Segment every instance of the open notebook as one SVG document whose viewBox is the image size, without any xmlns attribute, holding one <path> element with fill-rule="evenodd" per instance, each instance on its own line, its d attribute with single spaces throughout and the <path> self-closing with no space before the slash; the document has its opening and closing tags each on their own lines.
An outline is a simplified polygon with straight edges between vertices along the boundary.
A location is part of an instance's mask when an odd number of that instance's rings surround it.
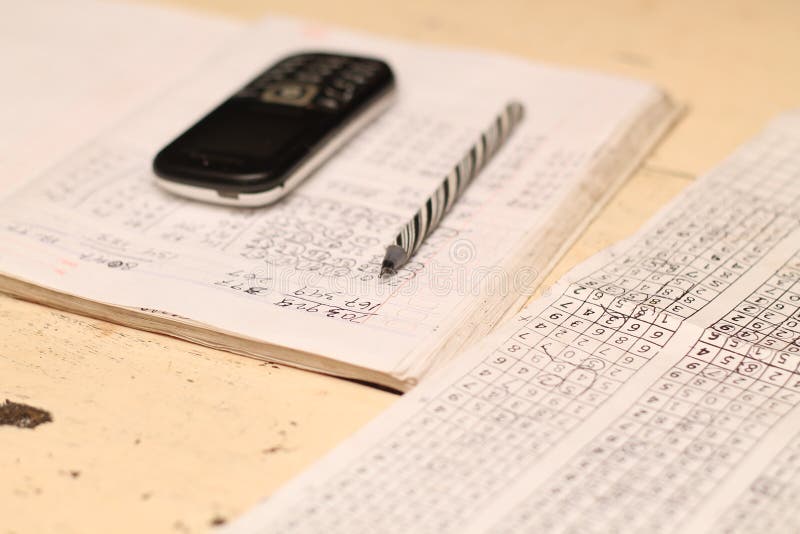
<svg viewBox="0 0 800 534">
<path fill-rule="evenodd" d="M 645 83 L 588 72 L 545 66 L 505 56 L 408 44 L 291 19 L 269 18 L 212 55 L 193 75 L 114 128 L 108 130 L 0 202 L 0 289 L 19 297 L 241 353 L 406 390 L 432 369 L 449 360 L 461 347 L 484 335 L 504 314 L 516 312 L 582 227 L 643 158 L 675 117 L 675 108 L 660 90 Z M 284 201 L 259 209 L 221 208 L 180 199 L 156 189 L 149 165 L 157 149 L 270 63 L 291 52 L 322 49 L 383 57 L 396 70 L 399 102 Z M 526 119 L 414 258 L 397 276 L 381 281 L 378 268 L 386 245 L 505 102 L 517 98 L 526 106 Z"/>
</svg>

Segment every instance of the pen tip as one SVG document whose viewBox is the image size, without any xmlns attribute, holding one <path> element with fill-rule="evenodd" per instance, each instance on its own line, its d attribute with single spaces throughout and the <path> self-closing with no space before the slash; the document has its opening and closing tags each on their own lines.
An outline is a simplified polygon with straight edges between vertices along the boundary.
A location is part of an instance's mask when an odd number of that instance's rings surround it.
<svg viewBox="0 0 800 534">
<path fill-rule="evenodd" d="M 396 270 L 391 262 L 384 261 L 381 267 L 380 274 L 381 277 L 390 276 L 396 273 Z"/>
<path fill-rule="evenodd" d="M 404 265 L 408 258 L 407 252 L 399 246 L 394 244 L 388 246 L 384 257 L 381 264 L 381 277 L 395 275 L 398 271 L 398 269 Z"/>
</svg>

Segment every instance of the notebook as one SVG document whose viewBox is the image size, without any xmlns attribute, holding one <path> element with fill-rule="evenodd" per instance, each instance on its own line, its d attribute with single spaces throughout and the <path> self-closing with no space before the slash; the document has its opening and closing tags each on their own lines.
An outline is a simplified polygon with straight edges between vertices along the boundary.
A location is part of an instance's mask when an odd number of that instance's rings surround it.
<svg viewBox="0 0 800 534">
<path fill-rule="evenodd" d="M 425 381 L 322 460 L 238 520 L 221 529 L 225 534 L 382 532 L 399 533 L 711 532 L 715 533 L 796 532 L 800 529 L 797 504 L 800 493 L 800 172 L 800 111 L 777 118 L 766 130 L 677 197 L 634 236 L 582 263 L 509 323 Z"/>
<path fill-rule="evenodd" d="M 141 329 L 159 332 L 242 354 L 406 390 L 523 305 L 558 258 L 607 199 L 643 159 L 676 117 L 676 105 L 652 84 L 586 71 L 543 65 L 504 55 L 407 43 L 291 18 L 272 17 L 237 35 L 207 57 L 194 72 L 130 115 L 0 200 L 0 289 L 18 297 Z M 324 50 L 381 57 L 392 65 L 398 81 L 398 102 L 282 202 L 259 209 L 222 208 L 174 197 L 154 187 L 150 161 L 159 148 L 266 66 L 297 50 Z M 410 262 L 395 276 L 383 280 L 378 272 L 385 247 L 504 103 L 517 99 L 526 107 L 526 119 Z"/>
</svg>

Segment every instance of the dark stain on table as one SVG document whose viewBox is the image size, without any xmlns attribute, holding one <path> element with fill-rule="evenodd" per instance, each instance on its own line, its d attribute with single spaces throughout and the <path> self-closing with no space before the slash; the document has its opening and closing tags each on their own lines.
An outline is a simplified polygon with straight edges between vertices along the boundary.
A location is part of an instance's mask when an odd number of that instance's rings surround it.
<svg viewBox="0 0 800 534">
<path fill-rule="evenodd" d="M 214 527 L 225 525 L 227 523 L 227 519 L 221 516 L 217 515 L 210 520 L 210 525 Z"/>
<path fill-rule="evenodd" d="M 17 403 L 6 399 L 5 403 L 0 404 L 0 425 L 9 425 L 21 428 L 34 428 L 43 423 L 52 422 L 52 416 L 48 411 L 21 403 Z"/>
</svg>

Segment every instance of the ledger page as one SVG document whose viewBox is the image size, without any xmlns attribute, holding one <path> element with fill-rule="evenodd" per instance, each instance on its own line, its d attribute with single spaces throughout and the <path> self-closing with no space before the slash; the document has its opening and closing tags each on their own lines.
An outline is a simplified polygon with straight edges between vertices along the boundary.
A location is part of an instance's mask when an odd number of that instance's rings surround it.
<svg viewBox="0 0 800 534">
<path fill-rule="evenodd" d="M 672 106 L 662 93 L 648 84 L 590 73 L 542 66 L 503 56 L 419 46 L 345 32 L 298 20 L 270 18 L 234 43 L 190 79 L 117 128 L 112 129 L 32 181 L 1 205 L 0 271 L 49 288 L 110 304 L 161 310 L 274 345 L 391 373 L 410 385 L 430 367 L 455 353 L 457 346 L 442 347 L 476 310 L 482 307 L 494 313 L 470 329 L 487 329 L 522 293 L 532 291 L 543 276 L 544 265 L 643 156 L 670 121 Z M 163 192 L 154 185 L 150 162 L 158 149 L 239 86 L 284 55 L 313 48 L 384 57 L 397 72 L 399 101 L 288 197 L 275 204 L 258 209 L 226 208 L 185 200 Z M 380 279 L 379 266 L 385 246 L 504 105 L 513 98 L 524 102 L 527 118 L 411 261 L 395 277 Z M 515 264 L 525 250 L 539 250 L 542 257 L 519 270 Z M 610 170 L 609 162 L 624 163 Z"/>
<path fill-rule="evenodd" d="M 794 490 L 786 477 L 796 470 L 800 387 L 800 112 L 776 119 L 765 131 L 680 195 L 636 235 L 580 265 L 501 330 L 426 381 L 325 458 L 221 532 L 226 534 L 340 532 L 642 532 L 705 531 L 715 525 L 736 531 L 729 508 L 756 499 L 777 520 L 786 520 L 786 505 L 760 495 Z M 736 512 L 758 525 L 758 510 Z"/>
</svg>

